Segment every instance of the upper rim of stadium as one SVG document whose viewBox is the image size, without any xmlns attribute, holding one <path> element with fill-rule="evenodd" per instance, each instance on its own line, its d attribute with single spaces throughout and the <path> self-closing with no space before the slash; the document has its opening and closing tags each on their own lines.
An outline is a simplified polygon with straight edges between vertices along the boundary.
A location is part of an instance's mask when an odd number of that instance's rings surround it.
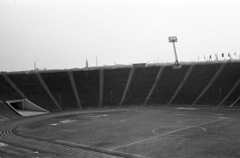
<svg viewBox="0 0 240 158">
<path fill-rule="evenodd" d="M 15 71 L 1 71 L 0 74 L 14 74 L 31 73 L 42 72 L 47 73 L 69 71 L 79 71 L 94 70 L 111 69 L 130 68 L 134 67 L 134 65 L 140 65 L 136 67 L 145 67 L 164 66 L 174 66 L 174 62 L 166 62 L 164 63 L 135 63 L 127 65 L 122 64 L 114 65 L 95 66 L 89 67 L 78 68 L 60 69 L 49 69 L 39 70 L 41 69 L 33 70 Z M 210 64 L 229 63 L 240 63 L 240 60 L 235 60 L 231 59 L 233 60 L 228 60 L 210 61 L 199 61 L 183 62 L 179 62 L 180 65 L 199 65 Z"/>
</svg>

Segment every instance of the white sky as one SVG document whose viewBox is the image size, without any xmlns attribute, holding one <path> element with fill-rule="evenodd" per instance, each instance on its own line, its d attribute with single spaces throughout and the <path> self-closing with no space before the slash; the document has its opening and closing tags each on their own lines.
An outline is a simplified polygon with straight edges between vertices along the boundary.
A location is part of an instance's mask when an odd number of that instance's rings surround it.
<svg viewBox="0 0 240 158">
<path fill-rule="evenodd" d="M 80 68 L 85 67 L 86 59 L 88 59 L 89 66 L 96 66 L 96 56 L 98 56 L 98 66 L 106 65 L 125 64 L 144 62 L 160 62 L 165 61 L 174 62 L 173 45 L 167 41 L 169 36 L 177 36 L 178 38 L 176 45 L 179 61 L 186 61 L 197 60 L 199 55 L 202 60 L 204 55 L 208 56 L 211 54 L 232 53 L 236 52 L 240 54 L 240 0 L 139 0 L 0 0 L 0 71 L 13 71 L 30 70 L 34 68 L 34 61 L 36 61 L 38 68 L 56 69 L 71 68 Z"/>
</svg>

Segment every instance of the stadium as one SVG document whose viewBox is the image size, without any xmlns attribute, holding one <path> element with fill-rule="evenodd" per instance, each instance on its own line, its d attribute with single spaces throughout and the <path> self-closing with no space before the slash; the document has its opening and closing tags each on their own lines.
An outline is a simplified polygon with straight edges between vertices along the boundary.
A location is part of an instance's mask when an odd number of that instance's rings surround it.
<svg viewBox="0 0 240 158">
<path fill-rule="evenodd" d="M 123 67 L 103 67 L 61 70 L 39 70 L 16 72 L 2 72 L 0 76 L 0 157 L 13 158 L 17 157 L 32 158 L 71 158 L 76 157 L 85 158 L 124 158 L 184 158 L 191 157 L 218 158 L 222 157 L 235 158 L 240 157 L 239 145 L 240 127 L 239 123 L 240 75 L 240 61 L 231 61 L 182 63 L 180 68 L 174 68 L 172 64 L 135 64 Z"/>
</svg>

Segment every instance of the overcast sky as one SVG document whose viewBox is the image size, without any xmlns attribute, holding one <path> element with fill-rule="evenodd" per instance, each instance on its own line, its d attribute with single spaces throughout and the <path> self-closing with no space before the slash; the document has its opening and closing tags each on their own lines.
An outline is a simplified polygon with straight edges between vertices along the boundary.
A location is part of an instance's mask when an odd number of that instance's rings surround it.
<svg viewBox="0 0 240 158">
<path fill-rule="evenodd" d="M 174 62 L 173 45 L 167 41 L 169 36 L 177 36 L 178 38 L 176 45 L 179 61 L 186 61 L 197 60 L 199 55 L 201 61 L 206 54 L 206 56 L 224 53 L 240 53 L 240 0 L 132 0 L 0 0 L 0 71 L 15 71 L 30 70 L 34 68 L 34 61 L 36 61 L 38 68 L 56 69 L 71 68 L 80 68 L 85 67 L 87 58 L 90 66 L 96 66 L 96 57 L 98 57 L 98 66 L 120 64 L 126 64 L 144 62 Z"/>
</svg>

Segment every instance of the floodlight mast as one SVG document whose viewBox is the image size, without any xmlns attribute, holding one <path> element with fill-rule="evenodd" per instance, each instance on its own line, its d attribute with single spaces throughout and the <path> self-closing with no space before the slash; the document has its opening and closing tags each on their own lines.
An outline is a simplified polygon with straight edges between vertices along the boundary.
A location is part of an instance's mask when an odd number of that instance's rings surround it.
<svg viewBox="0 0 240 158">
<path fill-rule="evenodd" d="M 172 36 L 170 37 L 169 38 L 169 42 L 172 43 L 173 43 L 174 53 L 175 57 L 175 61 L 174 65 L 179 66 L 179 64 L 176 50 L 175 43 L 176 41 L 177 43 L 177 37 L 176 36 Z"/>
</svg>

